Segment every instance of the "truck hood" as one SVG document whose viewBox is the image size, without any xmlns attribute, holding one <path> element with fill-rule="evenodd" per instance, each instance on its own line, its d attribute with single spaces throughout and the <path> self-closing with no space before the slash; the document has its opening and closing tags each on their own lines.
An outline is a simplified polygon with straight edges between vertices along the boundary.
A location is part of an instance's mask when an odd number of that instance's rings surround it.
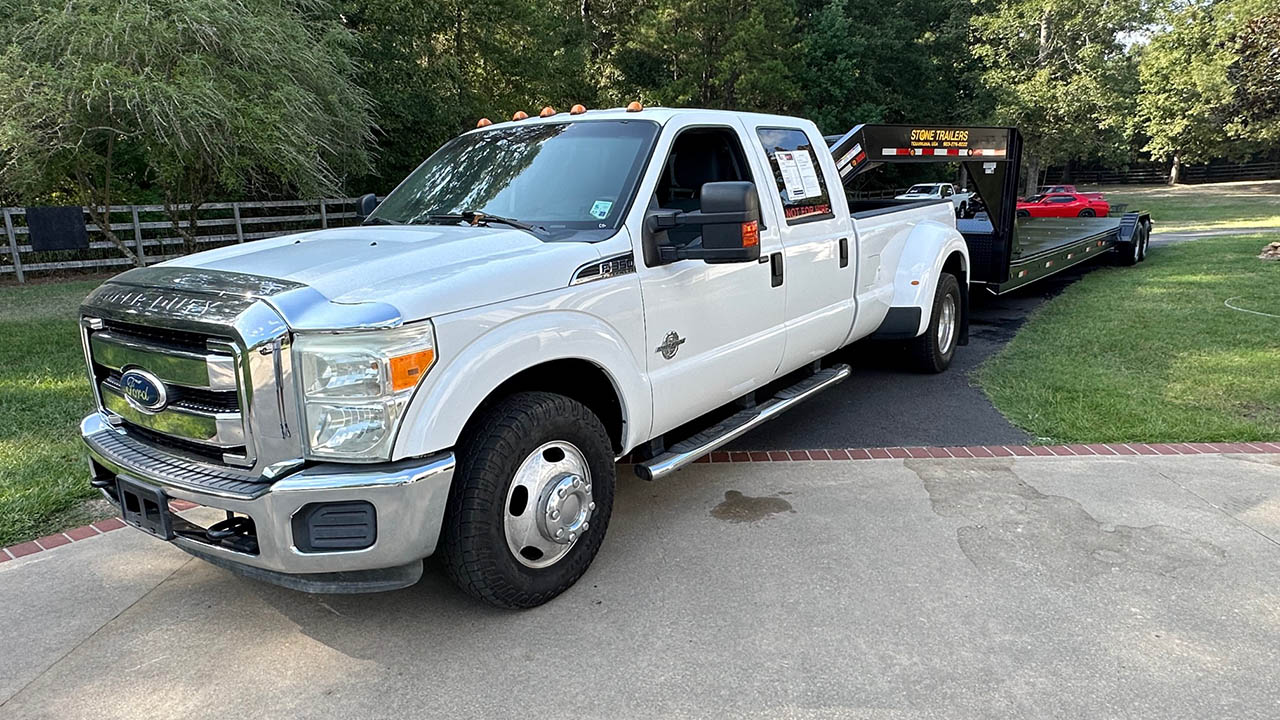
<svg viewBox="0 0 1280 720">
<path fill-rule="evenodd" d="M 161 266 L 236 272 L 296 282 L 309 286 L 333 302 L 343 304 L 378 302 L 392 305 L 407 322 L 566 287 L 576 269 L 601 257 L 594 244 L 585 242 L 545 242 L 522 230 L 497 227 L 433 226 L 354 227 L 307 232 L 223 247 L 168 261 Z"/>
</svg>

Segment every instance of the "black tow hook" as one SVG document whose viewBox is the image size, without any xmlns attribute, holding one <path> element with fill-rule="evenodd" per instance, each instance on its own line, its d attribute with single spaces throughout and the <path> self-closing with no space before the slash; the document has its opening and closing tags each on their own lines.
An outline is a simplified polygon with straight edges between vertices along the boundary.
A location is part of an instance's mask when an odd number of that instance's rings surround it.
<svg viewBox="0 0 1280 720">
<path fill-rule="evenodd" d="M 233 516 L 219 522 L 205 530 L 205 535 L 212 544 L 220 545 L 239 552 L 254 554 L 258 552 L 258 544 L 255 533 L 255 527 L 251 518 L 240 516 Z"/>
</svg>

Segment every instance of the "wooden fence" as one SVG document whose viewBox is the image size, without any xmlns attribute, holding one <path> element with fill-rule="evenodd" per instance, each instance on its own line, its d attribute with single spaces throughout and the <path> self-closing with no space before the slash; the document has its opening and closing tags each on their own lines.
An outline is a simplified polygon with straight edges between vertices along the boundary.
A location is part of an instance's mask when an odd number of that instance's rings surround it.
<svg viewBox="0 0 1280 720">
<path fill-rule="evenodd" d="M 201 249 L 277 236 L 312 229 L 347 226 L 357 224 L 356 198 L 293 200 L 203 204 L 197 211 L 195 241 Z M 0 250 L 0 278 L 11 275 L 22 283 L 28 275 L 72 270 L 124 268 L 133 264 L 102 232 L 85 211 L 85 223 L 89 238 L 88 249 L 36 251 L 30 243 L 25 208 L 7 207 L 2 209 L 7 246 Z M 110 207 L 110 228 L 146 265 L 181 256 L 185 251 L 184 240 L 174 229 L 170 218 L 162 205 L 126 205 Z M 179 206 L 182 216 L 190 210 L 187 204 Z"/>
<path fill-rule="evenodd" d="M 1269 161 L 1237 164 L 1217 163 L 1206 165 L 1189 165 L 1182 168 L 1179 182 L 1189 184 L 1272 179 L 1280 178 L 1280 162 Z M 1122 170 L 1076 170 L 1071 173 L 1071 182 L 1078 184 L 1155 184 L 1168 182 L 1170 169 L 1168 164 L 1136 166 Z M 1062 168 L 1050 170 L 1046 176 L 1059 178 L 1058 182 L 1062 182 Z"/>
</svg>

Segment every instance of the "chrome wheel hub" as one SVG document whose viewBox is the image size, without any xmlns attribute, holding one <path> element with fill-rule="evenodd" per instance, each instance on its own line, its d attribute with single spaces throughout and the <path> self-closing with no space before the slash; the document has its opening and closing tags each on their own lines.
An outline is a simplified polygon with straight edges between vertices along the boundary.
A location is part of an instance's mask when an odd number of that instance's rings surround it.
<svg viewBox="0 0 1280 720">
<path fill-rule="evenodd" d="M 583 453 L 569 442 L 555 441 L 543 445 L 528 455 L 518 468 L 509 488 L 504 513 L 504 531 L 508 546 L 514 557 L 525 566 L 533 568 L 548 567 L 563 558 L 590 527 L 589 521 L 596 506 L 592 494 L 590 469 Z"/>
<path fill-rule="evenodd" d="M 941 304 L 939 321 L 937 329 L 937 343 L 940 353 L 944 355 L 950 350 L 955 334 L 956 317 L 957 315 L 955 301 L 951 294 L 944 296 Z"/>
</svg>

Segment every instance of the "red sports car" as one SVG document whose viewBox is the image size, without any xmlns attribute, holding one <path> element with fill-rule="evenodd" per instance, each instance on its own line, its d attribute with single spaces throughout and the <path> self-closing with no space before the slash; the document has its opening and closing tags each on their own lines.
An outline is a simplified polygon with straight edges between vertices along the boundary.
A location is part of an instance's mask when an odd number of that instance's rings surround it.
<svg viewBox="0 0 1280 720">
<path fill-rule="evenodd" d="M 1107 201 L 1089 197 L 1076 193 L 1053 193 L 1051 194 L 1038 195 L 1017 203 L 1016 212 L 1019 217 L 1106 217 L 1111 209 Z"/>
</svg>

